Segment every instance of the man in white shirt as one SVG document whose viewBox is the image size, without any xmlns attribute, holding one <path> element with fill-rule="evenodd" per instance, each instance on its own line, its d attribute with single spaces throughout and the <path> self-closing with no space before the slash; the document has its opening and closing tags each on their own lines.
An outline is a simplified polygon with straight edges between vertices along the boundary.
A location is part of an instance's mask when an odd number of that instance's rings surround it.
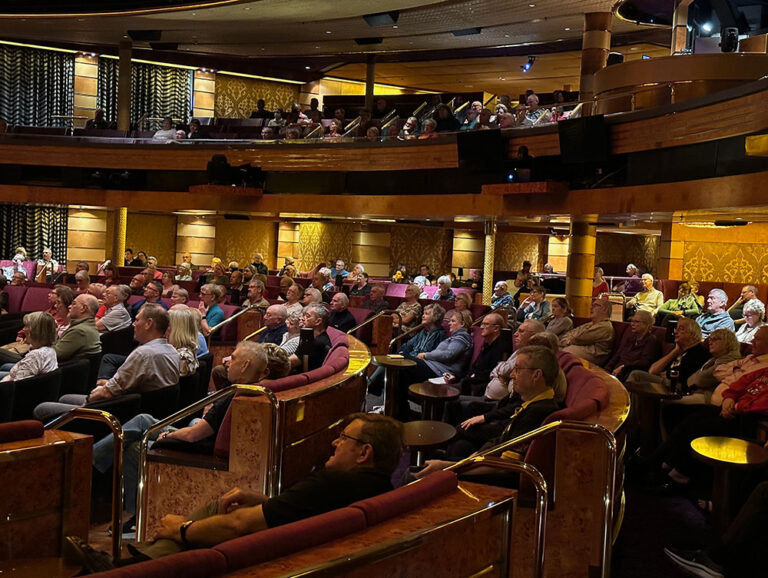
<svg viewBox="0 0 768 578">
<path fill-rule="evenodd" d="M 116 331 L 126 328 L 131 324 L 131 319 L 130 314 L 124 305 L 132 293 L 129 286 L 125 285 L 113 285 L 106 289 L 104 295 L 104 304 L 107 309 L 106 313 L 99 319 L 95 321 L 96 326 L 100 333 Z"/>
</svg>

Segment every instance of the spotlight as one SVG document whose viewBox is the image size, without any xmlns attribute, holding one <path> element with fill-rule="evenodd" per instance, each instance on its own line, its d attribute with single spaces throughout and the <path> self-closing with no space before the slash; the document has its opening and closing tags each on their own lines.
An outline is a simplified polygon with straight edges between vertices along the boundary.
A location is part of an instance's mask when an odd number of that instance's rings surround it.
<svg viewBox="0 0 768 578">
<path fill-rule="evenodd" d="M 535 61 L 536 56 L 529 56 L 527 62 L 523 65 L 521 65 L 521 69 L 524 73 L 529 71 L 532 67 Z"/>
<path fill-rule="evenodd" d="M 701 25 L 701 30 L 706 33 L 711 33 L 713 29 L 713 25 L 709 22 L 706 22 Z"/>
</svg>

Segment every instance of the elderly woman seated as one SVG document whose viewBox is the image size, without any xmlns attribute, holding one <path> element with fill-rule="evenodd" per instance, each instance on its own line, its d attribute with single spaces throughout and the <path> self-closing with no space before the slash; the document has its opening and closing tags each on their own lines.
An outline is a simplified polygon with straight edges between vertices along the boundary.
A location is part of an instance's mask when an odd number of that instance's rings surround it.
<svg viewBox="0 0 768 578">
<path fill-rule="evenodd" d="M 660 349 L 660 343 L 650 332 L 653 320 L 649 312 L 641 310 L 636 312 L 630 320 L 631 330 L 624 333 L 622 340 L 618 348 L 604 368 L 622 381 L 634 370 L 647 370 L 658 357 Z"/>
<path fill-rule="evenodd" d="M 451 282 L 450 277 L 446 275 L 442 275 L 437 280 L 438 289 L 431 298 L 436 301 L 451 301 L 455 300 L 455 296 L 451 288 Z"/>
<path fill-rule="evenodd" d="M 745 322 L 739 326 L 735 336 L 739 343 L 751 344 L 758 329 L 765 324 L 763 320 L 765 316 L 765 305 L 759 300 L 755 298 L 750 300 L 744 304 L 742 312 Z"/>
<path fill-rule="evenodd" d="M 499 281 L 495 284 L 491 304 L 491 308 L 496 309 L 500 307 L 510 307 L 513 303 L 513 296 L 508 291 L 508 284 L 504 281 Z"/>
<path fill-rule="evenodd" d="M 542 320 L 547 318 L 551 315 L 552 311 L 550 302 L 546 300 L 546 290 L 542 285 L 537 285 L 531 288 L 530 294 L 521 303 L 517 315 L 518 321 L 522 321 L 526 319 L 533 319 Z"/>
</svg>

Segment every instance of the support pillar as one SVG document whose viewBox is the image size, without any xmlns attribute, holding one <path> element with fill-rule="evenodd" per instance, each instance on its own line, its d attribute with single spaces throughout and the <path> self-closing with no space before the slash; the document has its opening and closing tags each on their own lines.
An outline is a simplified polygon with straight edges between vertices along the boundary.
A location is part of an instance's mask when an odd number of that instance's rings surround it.
<svg viewBox="0 0 768 578">
<path fill-rule="evenodd" d="M 130 130 L 131 116 L 131 60 L 132 44 L 130 40 L 125 40 L 120 42 L 119 49 L 119 62 L 118 95 L 117 126 L 119 130 Z"/>
<path fill-rule="evenodd" d="M 375 70 L 375 54 L 368 54 L 366 58 L 366 72 L 365 95 L 365 108 L 372 112 L 374 105 Z"/>
<path fill-rule="evenodd" d="M 681 237 L 681 226 L 677 223 L 664 223 L 662 226 L 659 247 L 659 253 L 656 265 L 656 275 L 658 279 L 683 280 L 683 265 L 684 243 Z"/>
<path fill-rule="evenodd" d="M 672 26 L 672 36 L 670 50 L 672 55 L 679 54 L 689 48 L 687 43 L 688 37 L 688 9 L 693 0 L 676 0 Z"/>
<path fill-rule="evenodd" d="M 608 56 L 610 52 L 612 13 L 608 12 L 594 12 L 584 14 L 584 30 L 582 40 L 582 54 L 580 78 L 580 87 L 579 100 L 591 100 L 594 95 L 594 74 L 606 66 Z M 583 105 L 583 109 L 587 114 L 591 114 L 592 106 L 590 102 Z"/>
<path fill-rule="evenodd" d="M 598 215 L 585 215 L 572 218 L 569 246 L 566 285 L 566 296 L 575 316 L 588 317 L 590 312 L 595 261 L 596 233 L 596 226 L 589 223 L 597 221 Z"/>
<path fill-rule="evenodd" d="M 483 304 L 490 306 L 492 298 L 494 284 L 493 279 L 495 252 L 495 246 L 497 227 L 495 220 L 487 220 L 484 226 L 484 234 L 485 238 L 483 268 Z"/>
<path fill-rule="evenodd" d="M 114 210 L 113 215 L 113 237 L 111 261 L 117 267 L 123 266 L 126 244 L 127 220 L 127 208 L 123 207 Z"/>
</svg>

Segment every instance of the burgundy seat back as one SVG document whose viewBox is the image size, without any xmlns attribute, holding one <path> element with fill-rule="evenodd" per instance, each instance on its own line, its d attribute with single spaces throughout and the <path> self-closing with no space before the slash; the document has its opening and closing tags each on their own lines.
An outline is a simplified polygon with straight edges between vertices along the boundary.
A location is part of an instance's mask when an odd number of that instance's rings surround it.
<svg viewBox="0 0 768 578">
<path fill-rule="evenodd" d="M 145 578 L 205 578 L 221 576 L 228 572 L 226 557 L 222 553 L 212 549 L 195 549 L 135 564 L 115 568 L 111 570 L 91 575 L 103 578 L 134 578 L 138 576 Z"/>
<path fill-rule="evenodd" d="M 484 340 L 481 334 L 481 326 L 475 326 L 471 328 L 471 333 L 473 340 L 473 351 L 471 359 L 471 363 L 474 363 L 480 354 L 484 343 Z"/>
<path fill-rule="evenodd" d="M 386 493 L 353 503 L 350 507 L 359 509 L 365 514 L 365 518 L 369 526 L 375 525 L 403 514 L 419 507 L 431 500 L 446 494 L 455 489 L 458 483 L 456 473 L 449 471 L 439 471 L 420 480 Z"/>
<path fill-rule="evenodd" d="M 374 315 L 372 310 L 354 307 L 347 308 L 354 317 L 356 325 L 358 325 Z M 370 345 L 372 336 L 372 323 L 357 330 L 354 335 L 363 342 Z"/>
<path fill-rule="evenodd" d="M 423 291 L 427 294 L 428 298 L 431 299 L 436 291 L 437 291 L 438 287 L 434 285 L 429 285 L 431 286 L 426 286 Z"/>
<path fill-rule="evenodd" d="M 2 290 L 8 294 L 8 313 L 17 313 L 21 311 L 21 305 L 25 294 L 28 289 L 26 286 L 14 286 L 8 285 Z"/>
<path fill-rule="evenodd" d="M 41 421 L 34 420 L 23 420 L 0 424 L 0 443 L 3 443 L 42 437 L 44 433 L 44 427 Z"/>
<path fill-rule="evenodd" d="M 226 342 L 237 342 L 237 321 L 234 321 L 226 325 L 219 331 L 219 340 Z M 226 319 L 230 317 L 235 313 L 241 309 L 241 307 L 223 303 L 220 306 L 224 314 L 224 318 Z"/>
<path fill-rule="evenodd" d="M 49 305 L 49 301 L 48 296 L 51 291 L 51 289 L 47 287 L 29 287 L 24 295 L 21 305 L 21 311 L 42 311 L 48 309 Z"/>
<path fill-rule="evenodd" d="M 405 298 L 405 291 L 408 286 L 407 284 L 398 284 L 392 283 L 387 286 L 385 295 L 387 296 Z"/>
</svg>

